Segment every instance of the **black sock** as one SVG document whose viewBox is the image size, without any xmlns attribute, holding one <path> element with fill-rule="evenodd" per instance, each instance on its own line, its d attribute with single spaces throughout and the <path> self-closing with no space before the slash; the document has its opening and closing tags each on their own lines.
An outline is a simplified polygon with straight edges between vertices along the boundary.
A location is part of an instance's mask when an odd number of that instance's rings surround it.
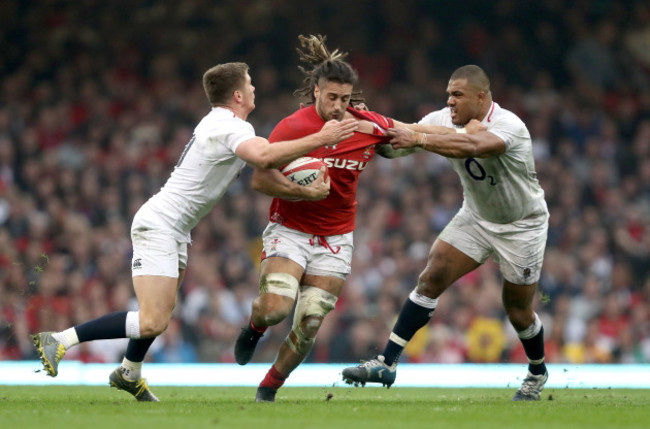
<svg viewBox="0 0 650 429">
<path fill-rule="evenodd" d="M 74 327 L 80 343 L 81 342 L 103 339 L 126 338 L 126 321 L 127 311 L 121 312 L 114 312 L 76 326 Z"/>
<path fill-rule="evenodd" d="M 125 355 L 125 358 L 132 362 L 143 362 L 146 354 L 151 345 L 156 337 L 150 337 L 152 338 L 138 339 L 130 339 L 128 343 L 127 348 Z"/>
<path fill-rule="evenodd" d="M 529 360 L 536 361 L 542 361 L 539 363 L 529 363 L 528 370 L 535 375 L 539 375 L 546 372 L 546 367 L 543 359 L 545 354 L 544 349 L 544 330 L 542 326 L 539 332 L 533 337 L 526 339 L 520 339 L 524 348 L 526 354 Z"/>
<path fill-rule="evenodd" d="M 419 329 L 428 324 L 434 309 L 424 307 L 415 303 L 409 297 L 406 301 L 401 310 L 396 323 L 392 331 L 395 335 L 408 342 L 415 334 Z M 391 365 L 397 361 L 405 346 L 400 345 L 389 339 L 383 353 L 386 365 Z"/>
</svg>

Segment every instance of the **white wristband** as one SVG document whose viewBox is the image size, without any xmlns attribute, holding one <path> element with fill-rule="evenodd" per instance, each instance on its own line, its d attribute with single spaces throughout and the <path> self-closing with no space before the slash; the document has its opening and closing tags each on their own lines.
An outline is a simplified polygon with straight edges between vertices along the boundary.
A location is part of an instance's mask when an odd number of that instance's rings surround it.
<svg viewBox="0 0 650 429">
<path fill-rule="evenodd" d="M 465 128 L 457 128 L 455 129 L 456 133 L 465 134 L 467 132 Z"/>
</svg>

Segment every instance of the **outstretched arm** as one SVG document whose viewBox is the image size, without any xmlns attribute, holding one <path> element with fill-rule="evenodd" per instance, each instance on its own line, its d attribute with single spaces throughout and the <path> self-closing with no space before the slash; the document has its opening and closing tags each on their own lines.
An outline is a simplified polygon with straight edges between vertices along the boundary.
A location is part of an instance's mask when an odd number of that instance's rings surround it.
<svg viewBox="0 0 650 429">
<path fill-rule="evenodd" d="M 328 176 L 325 180 L 325 167 L 322 167 L 319 175 L 315 181 L 308 186 L 302 186 L 290 181 L 278 169 L 255 169 L 252 178 L 251 185 L 252 189 L 263 193 L 272 197 L 280 198 L 292 201 L 304 200 L 315 201 L 323 199 L 329 195 L 330 185 L 330 180 Z"/>
<path fill-rule="evenodd" d="M 419 124 L 411 124 L 398 121 L 393 119 L 394 124 L 394 128 L 404 128 L 418 133 L 437 134 L 452 134 L 456 133 L 455 129 L 453 128 L 442 126 Z"/>
<path fill-rule="evenodd" d="M 354 119 L 340 121 L 332 120 L 325 123 L 320 131 L 300 139 L 278 142 L 270 144 L 267 139 L 260 137 L 255 137 L 241 143 L 236 150 L 236 155 L 256 168 L 275 168 L 284 165 L 301 156 L 319 147 L 327 145 L 333 145 L 352 136 L 358 125 Z"/>
<path fill-rule="evenodd" d="M 438 134 L 451 134 L 456 133 L 455 129 L 447 127 L 441 126 L 417 124 L 412 124 L 404 123 L 399 121 L 393 120 L 395 129 L 401 129 L 408 130 L 415 133 Z M 382 157 L 392 159 L 409 155 L 421 151 L 423 148 L 419 145 L 411 147 L 404 147 L 398 148 L 388 144 L 385 144 L 376 146 L 376 153 Z"/>
<path fill-rule="evenodd" d="M 428 151 L 436 153 L 449 158 L 483 158 L 498 155 L 505 152 L 506 148 L 505 142 L 493 133 L 488 132 L 486 127 L 476 120 L 471 120 L 464 129 L 444 134 L 432 134 L 421 132 L 415 132 L 407 128 L 393 128 L 388 130 L 388 135 L 392 136 L 391 143 L 394 149 L 420 147 Z"/>
</svg>

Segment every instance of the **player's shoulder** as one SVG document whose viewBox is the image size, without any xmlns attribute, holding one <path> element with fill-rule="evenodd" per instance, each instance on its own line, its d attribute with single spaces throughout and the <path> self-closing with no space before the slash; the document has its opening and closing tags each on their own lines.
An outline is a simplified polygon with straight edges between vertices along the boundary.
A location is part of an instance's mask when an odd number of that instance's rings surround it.
<svg viewBox="0 0 650 429">
<path fill-rule="evenodd" d="M 488 123 L 492 122 L 499 123 L 509 124 L 515 126 L 525 126 L 524 122 L 518 115 L 511 111 L 507 109 L 502 107 L 497 103 L 493 101 L 493 105 L 492 112 L 488 112 Z"/>
<path fill-rule="evenodd" d="M 303 107 L 300 108 L 285 118 L 285 120 L 312 120 L 319 117 L 314 104 Z"/>
<path fill-rule="evenodd" d="M 318 131 L 323 125 L 323 121 L 316 112 L 314 106 L 309 106 L 300 109 L 279 121 L 272 131 L 269 137 L 269 141 L 273 142 L 298 138 Z"/>
<path fill-rule="evenodd" d="M 451 126 L 452 123 L 450 109 L 449 107 L 445 107 L 438 110 L 433 111 L 425 115 L 419 122 L 421 124 L 432 125 Z"/>
<path fill-rule="evenodd" d="M 250 123 L 238 117 L 231 111 L 227 109 L 213 108 L 209 113 L 204 116 L 197 126 L 197 128 L 201 128 L 210 129 L 226 127 L 235 128 L 244 128 L 253 127 Z"/>
<path fill-rule="evenodd" d="M 508 145 L 509 149 L 520 144 L 528 145 L 530 142 L 530 133 L 525 123 L 520 117 L 510 110 L 501 107 L 495 102 L 493 108 L 487 117 L 487 121 L 483 121 L 487 126 L 489 131 L 501 137 Z M 511 144 L 508 141 L 515 142 Z"/>
<path fill-rule="evenodd" d="M 200 140 L 207 139 L 220 138 L 227 135 L 248 135 L 252 138 L 255 134 L 254 127 L 248 122 L 236 116 L 230 111 L 226 109 L 219 109 L 217 108 L 210 111 L 197 125 L 194 131 L 195 136 Z"/>
<path fill-rule="evenodd" d="M 317 113 L 313 105 L 305 107 L 299 109 L 290 115 L 284 118 L 279 122 L 277 126 L 289 127 L 292 128 L 299 128 L 312 126 L 316 123 L 322 126 L 323 121 L 320 118 Z"/>
</svg>

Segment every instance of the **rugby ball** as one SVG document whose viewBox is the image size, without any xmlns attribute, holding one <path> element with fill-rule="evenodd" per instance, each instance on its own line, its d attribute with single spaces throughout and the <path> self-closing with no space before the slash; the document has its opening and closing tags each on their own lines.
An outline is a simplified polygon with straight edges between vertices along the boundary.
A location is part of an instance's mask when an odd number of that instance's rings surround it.
<svg viewBox="0 0 650 429">
<path fill-rule="evenodd" d="M 317 158 L 309 157 L 302 157 L 293 161 L 282 168 L 281 171 L 283 175 L 293 182 L 303 186 L 308 186 L 315 181 L 319 174 L 321 168 L 326 165 L 323 161 Z M 327 169 L 324 176 L 327 177 Z"/>
</svg>

